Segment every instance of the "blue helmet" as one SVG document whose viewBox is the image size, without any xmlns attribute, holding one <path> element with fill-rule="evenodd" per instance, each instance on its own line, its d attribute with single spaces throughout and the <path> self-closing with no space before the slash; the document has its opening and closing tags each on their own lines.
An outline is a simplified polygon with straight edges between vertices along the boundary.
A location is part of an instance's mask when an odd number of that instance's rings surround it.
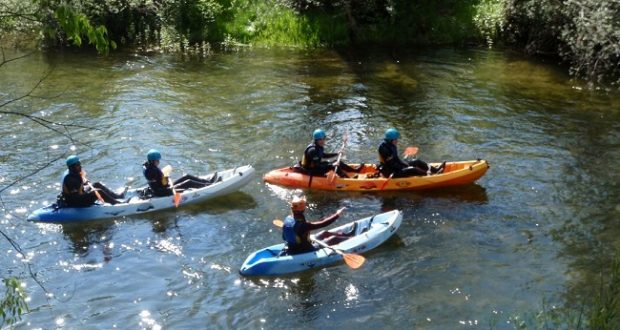
<svg viewBox="0 0 620 330">
<path fill-rule="evenodd" d="M 324 130 L 322 129 L 317 129 L 313 132 L 313 136 L 314 140 L 318 140 L 323 139 L 326 137 L 326 134 Z"/>
<path fill-rule="evenodd" d="M 81 162 L 78 156 L 76 155 L 70 155 L 66 160 L 66 165 L 69 167 L 73 166 Z"/>
<path fill-rule="evenodd" d="M 147 160 L 150 161 L 157 161 L 161 159 L 161 154 L 158 150 L 154 149 L 150 149 L 147 154 Z"/>
<path fill-rule="evenodd" d="M 389 128 L 391 129 L 386 130 L 385 135 L 385 140 L 389 141 L 393 140 L 398 139 L 400 138 L 400 134 L 397 129 L 393 128 Z"/>
</svg>

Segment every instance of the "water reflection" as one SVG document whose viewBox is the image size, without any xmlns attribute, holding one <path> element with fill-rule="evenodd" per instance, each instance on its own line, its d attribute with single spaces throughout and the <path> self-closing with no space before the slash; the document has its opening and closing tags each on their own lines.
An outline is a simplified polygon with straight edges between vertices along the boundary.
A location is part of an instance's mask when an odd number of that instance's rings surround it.
<svg viewBox="0 0 620 330">
<path fill-rule="evenodd" d="M 396 49 L 310 52 L 258 50 L 216 56 L 203 61 L 180 61 L 169 55 L 135 56 L 118 52 L 104 58 L 66 52 L 42 60 L 36 56 L 3 66 L 2 90 L 11 95 L 24 95 L 52 62 L 56 67 L 37 95 L 48 96 L 9 105 L 11 111 L 34 111 L 55 122 L 78 117 L 78 124 L 101 127 L 102 132 L 76 131 L 77 149 L 99 159 L 91 172 L 114 188 L 139 174 L 146 146 L 159 147 L 178 167 L 193 173 L 251 163 L 257 170 L 257 179 L 238 193 L 205 203 L 117 222 L 63 226 L 62 233 L 8 218 L 1 224 L 28 242 L 21 246 L 46 251 L 47 259 L 35 253 L 32 262 L 40 262 L 51 287 L 72 281 L 86 284 L 74 300 L 50 308 L 67 310 L 64 327 L 77 328 L 90 324 L 106 324 L 106 307 L 138 300 L 111 313 L 114 320 L 130 320 L 129 328 L 155 323 L 176 328 L 204 328 L 205 318 L 223 328 L 348 327 L 371 324 L 395 329 L 415 325 L 439 329 L 481 326 L 492 310 L 502 311 L 495 324 L 502 325 L 514 312 L 535 310 L 545 292 L 559 292 L 558 301 L 577 301 L 592 294 L 587 282 L 596 282 L 599 271 L 608 265 L 618 247 L 619 180 L 612 166 L 620 161 L 619 94 L 603 95 L 576 90 L 557 69 L 500 51 Z M 289 166 L 299 159 L 314 128 L 324 127 L 333 139 L 329 146 L 337 148 L 346 129 L 351 133 L 346 155 L 353 161 L 376 159 L 376 146 L 388 126 L 400 128 L 405 140 L 419 146 L 427 160 L 491 159 L 494 165 L 478 185 L 430 191 L 369 193 L 307 191 L 310 219 L 318 219 L 346 205 L 340 224 L 394 208 L 405 210 L 403 223 L 394 238 L 366 254 L 368 266 L 352 273 L 343 265 L 251 285 L 230 285 L 239 278 L 234 271 L 251 251 L 282 241 L 270 222 L 288 213 L 288 201 L 295 190 L 276 190 L 261 183 L 259 175 L 274 168 Z M 67 140 L 34 124 L 3 117 L 0 126 L 3 149 L 0 179 L 8 183 L 21 174 L 16 170 L 50 152 L 61 152 Z M 29 191 L 5 192 L 2 197 L 8 209 L 19 212 L 54 198 L 59 189 L 48 184 L 58 181 L 59 167 L 50 167 L 23 181 Z M 116 264 L 93 272 L 67 271 L 57 260 L 85 259 L 84 266 L 100 266 L 109 254 Z M 57 316 L 40 310 L 25 316 L 33 328 L 52 324 Z M 8 273 L 21 271 L 21 260 L 5 262 Z M 449 293 L 457 286 L 473 298 L 466 301 Z M 103 291 L 113 297 L 93 304 Z M 71 248 L 56 248 L 64 239 Z M 157 313 L 168 313 L 162 323 Z M 85 302 L 93 308 L 84 313 Z"/>
<path fill-rule="evenodd" d="M 315 291 L 318 289 L 314 274 L 304 273 L 295 280 L 291 281 L 289 288 L 290 296 L 286 301 L 291 308 L 291 311 L 298 315 L 300 323 L 304 323 L 312 321 L 318 317 L 321 304 L 321 301 L 317 298 L 321 295 L 317 295 Z"/>
<path fill-rule="evenodd" d="M 62 231 L 64 235 L 71 243 L 70 249 L 77 257 L 81 259 L 89 257 L 93 257 L 92 252 L 100 250 L 102 254 L 102 261 L 106 263 L 110 261 L 113 257 L 114 243 L 112 237 L 115 231 L 114 228 L 115 224 L 111 221 L 102 221 L 85 224 L 62 224 Z"/>
</svg>

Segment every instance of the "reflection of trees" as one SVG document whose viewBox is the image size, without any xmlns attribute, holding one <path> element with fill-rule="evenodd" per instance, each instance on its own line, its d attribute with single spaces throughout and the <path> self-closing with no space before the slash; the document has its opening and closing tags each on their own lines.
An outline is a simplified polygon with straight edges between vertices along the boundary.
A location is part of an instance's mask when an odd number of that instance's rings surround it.
<svg viewBox="0 0 620 330">
<path fill-rule="evenodd" d="M 567 220 L 552 232 L 552 238 L 563 245 L 559 256 L 569 258 L 569 280 L 564 294 L 567 308 L 579 311 L 583 309 L 591 329 L 620 329 L 620 308 L 618 300 L 620 296 L 620 245 L 617 238 L 620 233 L 620 229 L 617 223 L 618 207 L 615 203 L 618 189 L 615 184 L 617 180 L 612 173 L 605 171 L 598 171 L 592 168 L 592 158 L 588 154 L 603 154 L 607 148 L 595 137 L 602 133 L 594 129 L 590 132 L 588 127 L 588 132 L 579 137 L 576 148 L 587 150 L 577 158 L 574 165 L 566 168 L 564 179 L 569 190 L 562 193 L 561 198 L 566 209 L 563 218 Z"/>
</svg>

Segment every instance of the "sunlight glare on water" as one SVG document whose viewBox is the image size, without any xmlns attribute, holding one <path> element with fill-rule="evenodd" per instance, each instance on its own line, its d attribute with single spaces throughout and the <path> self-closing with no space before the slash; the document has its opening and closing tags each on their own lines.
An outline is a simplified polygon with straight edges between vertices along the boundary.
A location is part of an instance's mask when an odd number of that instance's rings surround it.
<svg viewBox="0 0 620 330">
<path fill-rule="evenodd" d="M 543 308 L 579 299 L 580 291 L 597 281 L 598 265 L 607 264 L 620 231 L 616 219 L 620 211 L 620 174 L 605 169 L 620 162 L 620 96 L 581 88 L 559 69 L 509 52 L 490 50 L 433 49 L 403 50 L 291 50 L 263 49 L 218 54 L 201 60 L 157 53 L 133 54 L 118 52 L 102 57 L 68 51 L 30 56 L 1 67 L 0 90 L 10 94 L 16 86 L 29 86 L 52 67 L 51 74 L 37 92 L 38 99 L 25 99 L 5 110 L 30 111 L 52 121 L 86 126 L 67 128 L 73 140 L 24 119 L 2 116 L 0 161 L 0 190 L 11 184 L 1 195 L 1 229 L 18 242 L 32 268 L 49 292 L 45 293 L 25 274 L 31 312 L 22 316 L 28 327 L 181 329 L 208 328 L 414 328 L 439 329 L 517 326 L 524 315 L 536 315 Z M 90 179 L 115 189 L 144 187 L 142 165 L 150 148 L 162 151 L 162 164 L 174 166 L 173 179 L 185 174 L 205 174 L 251 163 L 257 171 L 252 181 L 239 191 L 216 200 L 162 212 L 85 223 L 54 225 L 28 223 L 24 218 L 35 209 L 56 201 L 67 155 L 77 153 Z M 492 167 L 477 184 L 433 191 L 368 193 L 295 190 L 262 183 L 265 172 L 297 163 L 315 130 L 323 127 L 328 133 L 326 152 L 337 152 L 347 131 L 350 135 L 344 152 L 347 162 L 377 164 L 377 147 L 389 126 L 401 132 L 399 147 L 419 146 L 419 158 L 426 161 L 487 159 Z M 404 212 L 402 225 L 391 239 L 366 254 L 365 265 L 355 271 L 343 264 L 277 278 L 245 278 L 237 273 L 242 262 L 253 251 L 282 242 L 282 233 L 271 222 L 289 215 L 291 197 L 304 194 L 308 200 L 307 219 L 319 220 L 346 206 L 336 225 L 396 208 Z M 24 274 L 25 261 L 14 246 L 1 253 L 2 275 Z"/>
</svg>

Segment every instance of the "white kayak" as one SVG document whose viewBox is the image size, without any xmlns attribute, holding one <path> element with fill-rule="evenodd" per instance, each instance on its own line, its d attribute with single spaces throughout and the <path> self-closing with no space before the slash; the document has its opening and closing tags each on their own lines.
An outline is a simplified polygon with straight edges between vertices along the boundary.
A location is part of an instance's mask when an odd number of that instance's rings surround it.
<svg viewBox="0 0 620 330">
<path fill-rule="evenodd" d="M 269 276 L 287 274 L 325 266 L 343 260 L 343 256 L 333 249 L 346 253 L 361 253 L 373 249 L 391 237 L 401 224 L 402 220 L 402 212 L 397 210 L 387 212 L 364 218 L 326 231 L 338 236 L 340 240 L 345 239 L 344 241 L 331 245 L 324 230 L 310 237 L 314 240 L 320 238 L 332 248 L 324 247 L 311 252 L 290 255 L 283 251 L 285 244 L 278 244 L 257 251 L 248 256 L 240 269 L 240 274 L 247 276 Z"/>
<path fill-rule="evenodd" d="M 173 196 L 155 197 L 144 199 L 139 195 L 145 188 L 140 188 L 127 191 L 124 198 L 125 202 L 113 205 L 106 203 L 100 205 L 100 201 L 89 207 L 78 208 L 64 207 L 60 208 L 55 204 L 35 210 L 28 216 L 27 221 L 59 223 L 86 221 L 138 214 L 162 210 L 175 207 Z M 238 190 L 250 181 L 255 171 L 251 164 L 215 173 L 218 177 L 215 182 L 203 188 L 182 190 L 179 206 L 199 202 L 231 193 Z M 200 177 L 206 179 L 212 176 L 208 175 Z"/>
</svg>

